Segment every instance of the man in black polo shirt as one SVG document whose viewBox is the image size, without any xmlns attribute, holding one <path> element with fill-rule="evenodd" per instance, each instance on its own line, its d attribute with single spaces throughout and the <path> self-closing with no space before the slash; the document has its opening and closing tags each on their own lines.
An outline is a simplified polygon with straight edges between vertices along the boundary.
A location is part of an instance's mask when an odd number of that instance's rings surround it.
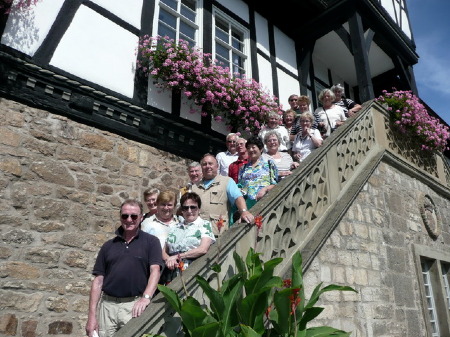
<svg viewBox="0 0 450 337">
<path fill-rule="evenodd" d="M 86 327 L 86 332 L 89 337 L 93 337 L 95 330 L 100 337 L 110 337 L 132 318 L 140 316 L 149 304 L 158 284 L 161 269 L 164 265 L 162 258 L 161 245 L 156 237 L 140 230 L 139 226 L 143 215 L 143 207 L 141 203 L 135 200 L 125 200 L 120 209 L 120 216 L 121 226 L 117 229 L 115 238 L 106 242 L 101 248 L 93 269 L 94 280 L 91 287 L 88 320 Z"/>
</svg>

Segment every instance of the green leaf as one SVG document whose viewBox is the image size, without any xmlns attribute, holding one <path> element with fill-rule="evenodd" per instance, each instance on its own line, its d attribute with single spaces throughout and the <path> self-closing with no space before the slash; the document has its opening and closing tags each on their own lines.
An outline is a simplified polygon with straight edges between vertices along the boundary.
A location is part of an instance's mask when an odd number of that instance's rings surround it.
<svg viewBox="0 0 450 337">
<path fill-rule="evenodd" d="M 224 309 L 222 319 L 223 324 L 223 328 L 225 331 L 233 326 L 237 325 L 239 323 L 238 319 L 237 310 L 237 301 L 241 299 L 243 290 L 244 280 L 242 274 L 238 274 L 231 278 L 228 283 L 226 288 L 221 291 L 223 299 L 224 305 Z"/>
<path fill-rule="evenodd" d="M 208 315 L 202 308 L 200 304 L 197 300 L 192 297 L 188 297 L 183 303 L 181 307 L 180 316 L 182 319 L 183 323 L 187 329 L 191 332 L 195 329 L 204 324 L 205 322 L 205 319 Z M 210 318 L 206 320 L 208 322 L 215 319 Z"/>
<path fill-rule="evenodd" d="M 180 313 L 181 309 L 181 302 L 179 297 L 176 293 L 176 292 L 169 288 L 163 285 L 158 285 L 159 290 L 164 296 L 173 309 Z"/>
<path fill-rule="evenodd" d="M 262 335 L 253 330 L 251 327 L 241 324 L 240 327 L 241 327 L 241 331 L 240 336 L 247 337 L 261 337 Z"/>
<path fill-rule="evenodd" d="M 264 264 L 264 269 L 260 273 L 253 275 L 245 284 L 245 288 L 247 296 L 248 295 L 259 292 L 261 291 L 263 287 L 279 287 L 283 284 L 281 278 L 277 277 L 273 277 L 273 273 L 275 268 L 278 264 L 282 262 L 283 258 L 276 258 L 271 260 Z"/>
<path fill-rule="evenodd" d="M 191 336 L 194 337 L 213 337 L 220 336 L 220 326 L 219 322 L 213 322 L 206 324 L 199 327 L 193 330 Z"/>
<path fill-rule="evenodd" d="M 263 333 L 264 329 L 263 320 L 257 318 L 262 318 L 268 306 L 271 289 L 269 289 L 264 292 L 249 295 L 242 299 L 242 300 L 238 306 L 238 310 L 240 319 L 240 322 L 252 327 L 256 331 Z"/>
<path fill-rule="evenodd" d="M 325 308 L 319 307 L 311 307 L 313 308 L 308 308 L 305 310 L 304 311 L 299 323 L 299 329 L 302 330 L 306 329 L 306 326 L 308 322 L 309 322 L 318 316 L 324 309 Z M 301 316 L 296 316 L 299 317 Z"/>
<path fill-rule="evenodd" d="M 350 336 L 350 333 L 330 327 L 324 326 L 320 327 L 316 327 L 307 329 L 306 333 L 306 337 L 328 337 L 332 336 L 341 337 L 346 337 Z"/>
<path fill-rule="evenodd" d="M 239 273 L 241 273 L 245 275 L 247 274 L 247 271 L 246 266 L 243 260 L 240 255 L 235 252 L 233 252 L 233 256 L 235 263 L 237 269 Z"/>
<path fill-rule="evenodd" d="M 210 306 L 212 311 L 215 315 L 217 320 L 221 320 L 223 316 L 225 306 L 224 303 L 222 295 L 217 291 L 211 287 L 207 281 L 202 277 L 200 276 L 196 276 L 197 283 L 198 283 L 203 290 L 205 294 L 206 294 L 210 301 Z"/>
<path fill-rule="evenodd" d="M 283 289 L 283 290 L 276 292 L 273 299 L 274 305 L 277 315 L 272 314 L 270 315 L 271 319 L 276 319 L 273 324 L 279 334 L 285 334 L 289 332 L 290 326 L 290 319 L 291 317 L 290 312 L 291 310 L 290 305 L 290 301 L 289 297 L 292 293 L 291 289 Z"/>
<path fill-rule="evenodd" d="M 322 289 L 320 289 L 322 283 L 318 284 L 320 285 L 317 285 L 313 292 L 309 301 L 305 308 L 308 308 L 313 307 L 318 300 L 321 294 L 331 291 L 352 291 L 357 293 L 357 291 L 351 287 L 347 286 L 341 286 L 332 284 L 327 286 Z"/>
<path fill-rule="evenodd" d="M 252 276 L 260 274 L 262 271 L 262 265 L 261 261 L 259 257 L 260 253 L 255 253 L 253 249 L 254 248 L 250 248 L 246 258 L 246 262 L 248 273 L 248 277 L 251 278 Z"/>
</svg>

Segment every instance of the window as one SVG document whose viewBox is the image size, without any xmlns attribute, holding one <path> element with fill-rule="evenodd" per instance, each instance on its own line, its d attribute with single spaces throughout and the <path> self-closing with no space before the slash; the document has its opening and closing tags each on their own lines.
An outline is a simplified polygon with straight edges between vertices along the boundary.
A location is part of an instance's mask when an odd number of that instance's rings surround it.
<svg viewBox="0 0 450 337">
<path fill-rule="evenodd" d="M 218 61 L 221 66 L 229 68 L 231 73 L 233 74 L 237 73 L 241 75 L 246 74 L 249 78 L 250 67 L 247 55 L 249 48 L 247 47 L 249 31 L 237 23 L 217 10 L 215 10 L 214 13 L 214 32 L 213 30 L 214 44 L 213 57 Z"/>
<path fill-rule="evenodd" d="M 450 336 L 450 288 L 449 284 L 450 272 L 450 255 L 434 250 L 429 247 L 422 247 L 419 245 L 415 245 L 416 255 L 418 263 L 417 265 L 419 273 L 421 276 L 419 282 L 421 286 L 422 301 L 424 310 L 424 317 L 427 324 L 428 335 L 435 337 Z"/>
<path fill-rule="evenodd" d="M 199 36 L 199 25 L 198 20 L 199 16 L 198 11 L 198 0 L 160 0 L 159 5 L 158 27 L 157 31 L 159 36 L 168 36 L 176 41 L 183 40 L 188 41 L 189 45 L 193 47 L 199 44 L 200 39 Z"/>
</svg>

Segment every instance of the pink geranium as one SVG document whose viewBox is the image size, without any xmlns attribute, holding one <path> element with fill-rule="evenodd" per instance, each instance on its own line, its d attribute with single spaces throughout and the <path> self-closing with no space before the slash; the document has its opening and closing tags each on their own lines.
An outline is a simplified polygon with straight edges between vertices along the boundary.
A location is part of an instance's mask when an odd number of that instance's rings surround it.
<svg viewBox="0 0 450 337">
<path fill-rule="evenodd" d="M 137 66 L 146 76 L 150 75 L 157 80 L 160 87 L 166 89 L 179 89 L 187 98 L 191 99 L 202 108 L 202 116 L 210 115 L 217 121 L 224 121 L 228 127 L 236 131 L 249 131 L 257 133 L 266 120 L 269 112 L 275 111 L 281 114 L 282 112 L 277 102 L 277 98 L 271 95 L 256 81 L 237 74 L 231 75 L 229 68 L 221 66 L 211 59 L 211 55 L 189 46 L 188 42 L 181 40 L 177 43 L 168 37 L 154 37 L 144 36 L 139 43 L 138 52 L 141 57 Z"/>
<path fill-rule="evenodd" d="M 418 139 L 422 150 L 435 150 L 443 152 L 448 149 L 447 144 L 450 137 L 449 128 L 440 122 L 440 120 L 429 115 L 425 107 L 420 103 L 419 98 L 413 95 L 411 91 L 395 91 L 391 93 L 384 90 L 382 95 L 375 100 L 388 104 L 388 109 L 395 124 L 401 132 L 410 136 Z"/>
</svg>

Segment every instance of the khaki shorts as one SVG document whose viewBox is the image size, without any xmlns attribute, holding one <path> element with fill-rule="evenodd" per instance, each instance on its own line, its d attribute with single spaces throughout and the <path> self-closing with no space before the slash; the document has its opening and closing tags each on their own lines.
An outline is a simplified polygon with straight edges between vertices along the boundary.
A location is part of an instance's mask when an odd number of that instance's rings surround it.
<svg viewBox="0 0 450 337">
<path fill-rule="evenodd" d="M 139 300 L 139 297 L 120 298 L 116 298 L 103 294 L 99 307 L 98 321 L 99 325 L 99 337 L 111 337 L 121 328 L 132 318 L 132 309 L 136 301 Z"/>
</svg>

